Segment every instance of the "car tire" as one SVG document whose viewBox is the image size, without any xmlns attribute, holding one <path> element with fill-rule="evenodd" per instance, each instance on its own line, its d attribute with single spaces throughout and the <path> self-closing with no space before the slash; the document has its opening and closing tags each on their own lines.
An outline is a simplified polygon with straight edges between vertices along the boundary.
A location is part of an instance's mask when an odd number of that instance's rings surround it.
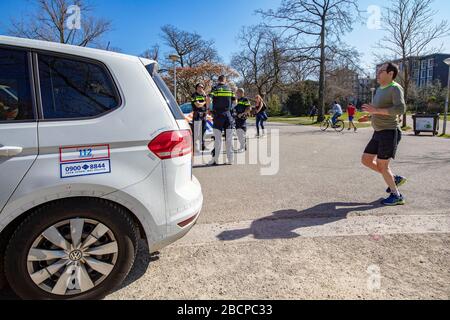
<svg viewBox="0 0 450 320">
<path fill-rule="evenodd" d="M 5 275 L 11 287 L 16 294 L 23 299 L 86 300 L 102 298 L 123 282 L 133 266 L 137 251 L 137 229 L 131 217 L 123 208 L 105 200 L 88 198 L 72 198 L 54 202 L 39 208 L 30 214 L 16 230 L 8 244 L 5 255 Z M 52 256 L 45 256 L 44 261 L 41 252 L 52 252 Z M 60 246 L 55 245 L 55 237 L 62 241 Z M 59 233 L 67 242 L 57 237 Z M 55 252 L 58 252 L 58 257 L 53 259 Z M 54 272 L 60 266 L 59 270 Z"/>
<path fill-rule="evenodd" d="M 6 278 L 4 274 L 4 269 L 3 264 L 4 266 L 3 260 L 0 260 L 0 290 L 5 288 L 7 283 Z"/>
</svg>

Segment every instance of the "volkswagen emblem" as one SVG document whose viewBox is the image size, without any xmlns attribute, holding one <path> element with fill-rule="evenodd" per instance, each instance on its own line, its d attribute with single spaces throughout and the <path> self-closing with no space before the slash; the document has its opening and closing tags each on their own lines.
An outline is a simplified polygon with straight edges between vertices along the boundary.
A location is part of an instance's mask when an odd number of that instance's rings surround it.
<svg viewBox="0 0 450 320">
<path fill-rule="evenodd" d="M 81 251 L 79 250 L 76 250 L 72 251 L 69 255 L 69 259 L 72 261 L 77 262 L 75 261 L 80 261 L 82 259 L 83 255 Z"/>
</svg>

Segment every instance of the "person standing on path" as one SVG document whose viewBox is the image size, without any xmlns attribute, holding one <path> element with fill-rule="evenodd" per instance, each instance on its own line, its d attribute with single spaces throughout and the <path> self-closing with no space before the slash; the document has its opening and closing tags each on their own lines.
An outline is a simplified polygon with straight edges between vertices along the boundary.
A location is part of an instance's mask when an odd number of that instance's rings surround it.
<svg viewBox="0 0 450 320">
<path fill-rule="evenodd" d="M 206 95 L 204 91 L 204 85 L 200 83 L 196 85 L 195 90 L 191 97 L 191 103 L 193 111 L 193 137 L 194 151 L 200 150 L 205 151 L 205 143 L 204 138 L 206 130 L 206 120 L 207 116 Z M 200 141 L 201 146 L 197 148 L 197 142 Z"/>
<path fill-rule="evenodd" d="M 262 132 L 262 136 L 266 135 L 265 134 L 265 130 L 264 123 L 268 118 L 266 113 L 267 107 L 263 99 L 259 94 L 255 98 L 256 105 L 255 106 L 256 120 L 257 134 L 257 138 L 261 137 L 260 132 L 260 127 L 261 125 Z"/>
<path fill-rule="evenodd" d="M 233 156 L 234 152 L 232 147 L 233 137 L 232 131 L 234 126 L 234 120 L 231 114 L 232 106 L 232 102 L 235 97 L 234 93 L 227 84 L 227 78 L 222 74 L 218 79 L 218 83 L 212 90 L 210 94 L 214 109 L 214 121 L 213 125 L 214 135 L 214 150 L 213 159 L 210 163 L 210 165 L 214 166 L 218 165 L 218 161 L 221 153 L 222 143 L 222 133 L 225 129 L 226 150 L 228 162 L 225 163 L 230 166 L 234 160 Z"/>
<path fill-rule="evenodd" d="M 236 130 L 238 138 L 240 145 L 238 152 L 243 152 L 247 150 L 246 140 L 247 124 L 247 119 L 251 110 L 251 105 L 249 100 L 245 96 L 245 91 L 243 88 L 239 88 L 236 93 L 237 101 L 237 105 L 235 108 L 235 118 Z"/>
</svg>

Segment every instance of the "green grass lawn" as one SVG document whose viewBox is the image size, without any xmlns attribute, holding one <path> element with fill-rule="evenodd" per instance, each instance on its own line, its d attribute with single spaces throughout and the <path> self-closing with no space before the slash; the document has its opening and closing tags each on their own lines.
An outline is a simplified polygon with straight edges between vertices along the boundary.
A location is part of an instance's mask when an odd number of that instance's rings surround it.
<svg viewBox="0 0 450 320">
<path fill-rule="evenodd" d="M 321 125 L 318 123 L 313 123 L 313 122 L 309 116 L 305 117 L 286 116 L 282 116 L 280 117 L 269 117 L 268 122 L 285 123 L 285 124 L 300 125 L 315 126 L 319 127 Z M 354 122 L 357 128 L 366 128 L 371 126 L 370 122 L 365 123 L 361 123 L 356 120 L 366 114 L 367 113 L 358 112 L 355 116 L 355 120 Z M 348 128 L 348 117 L 345 113 L 340 119 L 344 121 L 347 128 Z"/>
<path fill-rule="evenodd" d="M 283 116 L 281 117 L 269 117 L 268 122 L 271 122 L 284 123 L 296 125 L 312 125 L 314 124 L 310 117 L 299 117 L 287 116 Z"/>
</svg>

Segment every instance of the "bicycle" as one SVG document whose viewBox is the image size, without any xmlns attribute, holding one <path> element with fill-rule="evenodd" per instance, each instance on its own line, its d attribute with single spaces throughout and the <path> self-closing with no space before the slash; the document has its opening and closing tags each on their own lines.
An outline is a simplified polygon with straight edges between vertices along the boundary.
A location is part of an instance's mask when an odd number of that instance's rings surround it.
<svg viewBox="0 0 450 320">
<path fill-rule="evenodd" d="M 332 121 L 330 116 L 327 116 L 323 122 L 321 124 L 320 128 L 322 131 L 326 131 L 329 127 L 335 128 L 333 129 L 337 132 L 341 132 L 345 129 L 345 125 L 343 121 L 339 119 L 336 122 L 334 126 L 333 127 Z"/>
</svg>

